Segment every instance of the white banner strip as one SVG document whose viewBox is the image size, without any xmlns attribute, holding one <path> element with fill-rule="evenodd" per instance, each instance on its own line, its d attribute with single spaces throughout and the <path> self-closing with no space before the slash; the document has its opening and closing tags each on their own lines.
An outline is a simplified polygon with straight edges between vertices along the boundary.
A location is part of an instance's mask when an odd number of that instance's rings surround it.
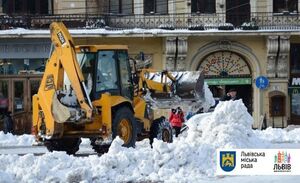
<svg viewBox="0 0 300 183">
<path fill-rule="evenodd" d="M 217 164 L 216 175 L 300 175 L 300 149 L 217 149 Z"/>
</svg>

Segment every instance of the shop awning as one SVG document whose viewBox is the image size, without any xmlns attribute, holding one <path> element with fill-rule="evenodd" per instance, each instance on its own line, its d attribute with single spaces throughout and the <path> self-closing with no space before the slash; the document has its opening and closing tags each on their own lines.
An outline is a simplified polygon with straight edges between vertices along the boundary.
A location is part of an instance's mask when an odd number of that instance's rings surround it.
<svg viewBox="0 0 300 183">
<path fill-rule="evenodd" d="M 251 85 L 252 83 L 252 79 L 250 78 L 208 78 L 210 79 L 205 79 L 205 82 L 209 85 Z"/>
</svg>

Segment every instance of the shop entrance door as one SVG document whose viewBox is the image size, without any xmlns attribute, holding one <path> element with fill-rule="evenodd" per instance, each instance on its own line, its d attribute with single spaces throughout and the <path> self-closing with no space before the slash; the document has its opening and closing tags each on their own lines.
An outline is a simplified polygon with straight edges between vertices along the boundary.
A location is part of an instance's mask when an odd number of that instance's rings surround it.
<svg viewBox="0 0 300 183">
<path fill-rule="evenodd" d="M 42 75 L 29 75 L 26 74 L 22 75 L 8 75 L 0 76 L 0 91 L 4 98 L 8 99 L 8 105 L 7 109 L 11 114 L 13 121 L 13 128 L 15 134 L 22 134 L 31 132 L 32 120 L 32 96 L 37 93 L 40 83 Z M 0 130 L 3 130 L 3 119 L 0 119 Z"/>
<path fill-rule="evenodd" d="M 232 88 L 236 89 L 237 91 L 237 95 L 240 100 L 241 98 L 243 102 L 245 106 L 246 106 L 249 113 L 252 114 L 253 110 L 252 105 L 253 101 L 252 92 L 252 85 L 211 85 L 209 87 L 217 103 L 218 103 L 221 98 Z"/>
<path fill-rule="evenodd" d="M 230 90 L 231 88 L 235 88 L 237 91 L 237 95 L 240 100 L 241 98 L 243 102 L 245 106 L 246 106 L 249 113 L 252 114 L 253 109 L 252 108 L 252 85 L 228 85 L 224 88 L 226 88 L 226 92 Z"/>
</svg>

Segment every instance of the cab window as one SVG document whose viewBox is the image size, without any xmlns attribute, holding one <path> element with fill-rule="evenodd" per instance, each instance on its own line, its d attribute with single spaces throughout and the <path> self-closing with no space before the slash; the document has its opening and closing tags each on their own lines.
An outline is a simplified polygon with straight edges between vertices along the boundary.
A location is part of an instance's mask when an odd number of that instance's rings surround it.
<svg viewBox="0 0 300 183">
<path fill-rule="evenodd" d="M 97 72 L 96 79 L 96 92 L 98 92 L 106 90 L 111 90 L 118 89 L 117 77 L 116 68 L 115 52 L 113 51 L 99 51 L 98 54 Z"/>
</svg>

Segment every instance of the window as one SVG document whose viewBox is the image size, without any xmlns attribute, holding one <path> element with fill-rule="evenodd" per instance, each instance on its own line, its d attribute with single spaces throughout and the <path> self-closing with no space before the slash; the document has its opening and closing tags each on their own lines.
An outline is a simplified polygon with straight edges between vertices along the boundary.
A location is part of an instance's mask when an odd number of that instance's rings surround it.
<svg viewBox="0 0 300 183">
<path fill-rule="evenodd" d="M 291 12 L 296 12 L 294 13 L 298 12 L 298 0 L 273 0 L 273 11 L 274 13 Z"/>
<path fill-rule="evenodd" d="M 300 44 L 291 44 L 290 55 L 290 70 L 291 74 L 298 74 L 299 76 L 300 72 Z"/>
<path fill-rule="evenodd" d="M 47 14 L 50 12 L 48 11 L 52 9 L 52 0 L 2 0 L 2 2 L 3 12 L 9 14 Z"/>
<path fill-rule="evenodd" d="M 0 75 L 17 74 L 21 73 L 25 73 L 28 71 L 30 71 L 30 73 L 39 74 L 42 72 L 44 72 L 45 67 L 44 63 L 46 59 L 3 59 L 5 60 L 0 60 Z"/>
<path fill-rule="evenodd" d="M 96 92 L 104 91 L 107 90 L 118 89 L 117 80 L 116 66 L 116 62 L 115 55 L 116 55 L 114 51 L 99 51 L 98 56 L 97 72 L 96 85 Z"/>
<path fill-rule="evenodd" d="M 119 51 L 118 53 L 119 65 L 120 73 L 120 77 L 122 88 L 122 95 L 127 97 L 131 99 L 133 99 L 133 87 L 131 79 L 131 74 L 128 57 L 127 51 Z"/>
<path fill-rule="evenodd" d="M 81 69 L 82 72 L 85 80 L 87 80 L 89 78 L 93 78 L 93 71 L 96 59 L 96 54 L 94 53 L 79 53 L 75 56 L 77 56 L 77 60 Z"/>
<path fill-rule="evenodd" d="M 109 3 L 109 11 L 110 13 L 123 14 L 132 14 L 133 12 L 133 1 L 131 0 L 110 0 Z"/>
<path fill-rule="evenodd" d="M 300 116 L 300 94 L 298 93 L 292 93 L 291 96 L 291 111 L 292 115 Z"/>
<path fill-rule="evenodd" d="M 215 13 L 216 9 L 215 11 L 216 4 L 215 0 L 192 0 L 191 4 L 192 12 L 193 13 Z"/>
<path fill-rule="evenodd" d="M 275 95 L 270 97 L 270 115 L 271 117 L 278 116 L 285 116 L 285 96 L 281 95 Z"/>
<path fill-rule="evenodd" d="M 14 81 L 14 98 L 13 96 L 14 104 L 14 112 L 17 112 L 24 111 L 24 81 Z"/>
<path fill-rule="evenodd" d="M 152 13 L 161 14 L 167 14 L 168 12 L 168 1 L 166 0 L 144 0 L 144 13 L 147 14 L 154 14 Z"/>
</svg>

